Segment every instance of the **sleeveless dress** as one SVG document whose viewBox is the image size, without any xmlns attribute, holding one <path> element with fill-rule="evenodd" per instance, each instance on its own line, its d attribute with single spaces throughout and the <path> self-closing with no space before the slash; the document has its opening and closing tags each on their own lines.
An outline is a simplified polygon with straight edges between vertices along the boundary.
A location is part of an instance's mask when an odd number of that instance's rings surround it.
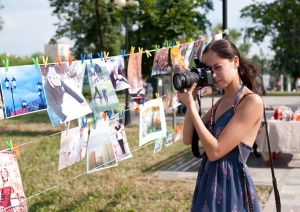
<svg viewBox="0 0 300 212">
<path fill-rule="evenodd" d="M 251 151 L 251 147 L 241 142 L 240 144 L 243 158 L 241 158 L 238 146 L 226 155 L 220 159 L 212 162 L 206 157 L 203 158 L 201 166 L 200 166 L 197 179 L 193 198 L 191 211 L 204 212 L 215 212 L 213 211 L 222 212 L 236 212 L 249 211 L 247 197 L 247 192 L 245 184 L 245 180 L 247 180 L 249 185 L 254 212 L 261 211 L 261 209 L 256 190 L 249 172 L 246 162 Z M 221 115 L 217 121 L 213 125 L 212 133 L 215 138 L 218 138 L 222 131 L 233 116 L 234 114 L 234 107 L 232 107 Z M 235 98 L 234 105 L 236 105 L 238 99 L 244 87 L 243 84 Z M 245 177 L 243 173 L 243 166 L 245 171 L 246 175 Z M 240 102 L 247 96 L 243 96 Z M 218 105 L 214 110 L 214 116 Z"/>
</svg>

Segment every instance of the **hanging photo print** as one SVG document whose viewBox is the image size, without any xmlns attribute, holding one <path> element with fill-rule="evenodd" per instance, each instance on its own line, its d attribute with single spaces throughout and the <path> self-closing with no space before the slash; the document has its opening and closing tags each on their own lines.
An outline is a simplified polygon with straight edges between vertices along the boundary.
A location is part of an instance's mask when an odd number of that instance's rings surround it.
<svg viewBox="0 0 300 212">
<path fill-rule="evenodd" d="M 189 71 L 188 65 L 186 65 L 184 56 L 182 51 L 186 50 L 185 49 L 183 46 L 181 49 L 180 45 L 177 45 L 172 48 L 171 49 L 171 56 L 172 68 L 173 66 L 174 73 L 183 73 Z"/>
<path fill-rule="evenodd" d="M 193 58 L 193 53 L 195 49 L 194 46 L 195 42 L 194 41 L 189 43 L 182 45 L 181 49 L 182 47 L 181 51 L 184 58 L 185 65 L 188 67 L 189 67 L 191 59 Z"/>
<path fill-rule="evenodd" d="M 169 110 L 167 109 L 171 108 L 173 98 L 173 94 L 171 92 L 167 92 L 165 102 L 164 110 Z"/>
<path fill-rule="evenodd" d="M 58 170 L 60 170 L 67 167 L 72 165 L 84 159 L 85 158 L 86 150 L 88 135 L 88 127 L 84 128 L 79 126 L 71 129 L 66 130 L 61 132 L 61 139 L 60 150 L 59 163 Z"/>
<path fill-rule="evenodd" d="M 152 76 L 155 75 L 165 74 L 169 74 L 168 67 L 168 63 L 169 49 L 167 48 L 162 48 L 160 49 L 159 49 L 155 52 L 153 64 L 152 71 Z"/>
<path fill-rule="evenodd" d="M 178 98 L 177 93 L 175 93 L 173 94 L 172 103 L 172 108 L 176 108 L 181 105 L 181 103 L 179 99 Z"/>
<path fill-rule="evenodd" d="M 3 119 L 4 119 L 4 109 L 2 99 L 2 94 L 0 94 L 0 120 Z"/>
<path fill-rule="evenodd" d="M 167 132 L 166 135 L 166 140 L 165 145 L 166 147 L 169 146 L 173 143 L 173 133 L 171 132 Z"/>
<path fill-rule="evenodd" d="M 139 146 L 141 146 L 145 144 L 150 141 L 154 140 L 160 137 L 165 137 L 166 135 L 166 123 L 164 110 L 162 101 L 161 97 L 156 99 L 150 100 L 145 103 L 144 106 L 141 107 L 140 112 L 140 125 Z"/>
<path fill-rule="evenodd" d="M 92 97 L 91 106 L 92 110 L 96 113 L 99 113 L 103 111 L 107 111 L 113 108 L 115 108 L 119 106 L 119 101 L 114 88 L 110 79 L 106 65 L 104 61 L 103 62 L 100 58 L 98 59 L 94 59 L 93 58 L 92 63 L 87 64 L 87 68 L 90 86 Z"/>
<path fill-rule="evenodd" d="M 84 76 L 85 72 L 85 68 L 86 64 L 81 62 L 82 61 L 73 61 L 70 66 L 68 63 L 67 66 L 66 73 L 70 79 L 74 81 L 75 84 L 81 92 L 83 90 Z"/>
<path fill-rule="evenodd" d="M 109 119 L 109 123 L 111 136 L 111 140 L 116 158 L 118 161 L 133 157 L 130 151 L 127 139 L 123 122 L 123 118 L 121 115 L 120 117 L 118 113 L 116 114 L 115 114 Z"/>
<path fill-rule="evenodd" d="M 206 45 L 206 41 L 199 41 L 199 42 L 195 44 L 195 49 L 193 53 L 193 58 L 199 58 L 201 61 L 202 57 L 202 53 Z"/>
<path fill-rule="evenodd" d="M 158 138 L 155 143 L 155 145 L 153 153 L 157 153 L 157 152 L 161 151 L 162 147 L 163 139 L 162 138 Z"/>
<path fill-rule="evenodd" d="M 119 57 L 112 57 L 107 60 L 106 65 L 109 75 L 110 79 L 115 90 L 116 91 L 124 90 L 125 89 L 130 88 L 130 86 L 125 74 L 124 69 L 124 58 L 121 56 L 117 56 Z"/>
<path fill-rule="evenodd" d="M 82 94 L 82 92 L 76 84 L 73 79 L 68 76 L 68 63 L 63 63 L 62 65 L 56 64 L 50 64 L 45 67 L 41 64 L 41 69 L 43 77 L 43 86 L 44 86 L 47 103 L 47 109 L 50 120 L 53 126 L 56 126 L 63 123 L 76 119 L 92 112 L 91 109 Z"/>
<path fill-rule="evenodd" d="M 34 65 L 28 65 L 24 66 L 18 66 L 10 67 L 6 72 L 4 68 L 0 68 L 0 73 L 2 92 L 3 99 L 6 116 L 6 118 L 10 118 L 38 111 L 43 110 L 48 107 L 47 106 L 44 91 L 42 84 L 42 76 L 39 68 Z"/>
<path fill-rule="evenodd" d="M 174 142 L 176 142 L 180 140 L 182 136 L 183 126 L 184 125 L 182 125 L 178 126 L 175 130 L 175 135 Z"/>
<path fill-rule="evenodd" d="M 101 170 L 107 168 L 113 167 L 118 165 L 112 144 L 111 139 L 109 123 L 108 119 L 104 120 L 104 118 L 100 118 L 102 119 L 98 119 L 96 123 L 93 127 L 90 132 L 89 140 L 87 150 L 87 171 L 88 173 Z"/>
<path fill-rule="evenodd" d="M 11 212 L 16 211 L 23 212 L 27 211 L 27 203 L 23 189 L 22 184 L 21 178 L 16 157 L 14 153 L 9 150 L 5 150 L 0 152 L 0 191 L 1 195 L 0 204 L 0 211 L 6 211 Z"/>
<path fill-rule="evenodd" d="M 145 88 L 145 84 L 142 78 L 141 69 L 142 54 L 138 53 L 135 53 L 131 55 L 128 62 L 128 80 L 131 87 L 128 90 L 128 91 L 131 96 L 131 97 L 136 103 L 141 104 L 146 101 Z"/>
</svg>

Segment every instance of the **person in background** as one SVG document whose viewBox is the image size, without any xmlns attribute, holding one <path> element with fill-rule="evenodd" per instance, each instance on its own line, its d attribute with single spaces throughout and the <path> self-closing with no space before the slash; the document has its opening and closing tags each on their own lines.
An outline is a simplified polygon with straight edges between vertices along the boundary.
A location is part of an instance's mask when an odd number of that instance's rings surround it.
<svg viewBox="0 0 300 212">
<path fill-rule="evenodd" d="M 233 43 L 225 39 L 221 39 L 210 42 L 204 49 L 202 58 L 205 65 L 211 67 L 213 74 L 213 80 L 215 85 L 220 89 L 224 89 L 224 94 L 216 103 L 202 118 L 199 116 L 195 101 L 198 89 L 196 82 L 189 88 L 184 89 L 177 92 L 178 97 L 183 104 L 186 105 L 187 109 L 184 121 L 183 136 L 183 143 L 191 146 L 193 138 L 193 134 L 197 133 L 205 151 L 205 155 L 203 158 L 199 171 L 193 198 L 191 211 L 216 211 L 220 212 L 235 211 L 249 211 L 251 207 L 256 211 L 261 211 L 260 203 L 246 163 L 248 157 L 250 153 L 260 126 L 263 113 L 263 100 L 256 92 L 255 80 L 259 73 L 258 69 L 253 65 L 241 57 L 239 51 Z"/>
</svg>

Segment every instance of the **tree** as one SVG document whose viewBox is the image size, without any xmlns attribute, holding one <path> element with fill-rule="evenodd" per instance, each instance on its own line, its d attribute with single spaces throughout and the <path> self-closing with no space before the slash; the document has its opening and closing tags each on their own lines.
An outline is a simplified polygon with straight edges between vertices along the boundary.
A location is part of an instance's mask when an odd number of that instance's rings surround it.
<svg viewBox="0 0 300 212">
<path fill-rule="evenodd" d="M 270 48 L 275 52 L 275 58 L 271 65 L 272 66 L 272 70 L 280 74 L 286 73 L 291 75 L 295 80 L 300 74 L 300 54 L 299 50 L 300 44 L 300 37 L 298 36 L 300 32 L 300 28 L 298 27 L 300 23 L 299 17 L 300 13 L 300 2 L 297 0 L 281 0 L 279 1 L 275 1 L 271 3 L 261 2 L 257 2 L 242 9 L 241 12 L 241 18 L 247 18 L 252 19 L 253 25 L 245 28 L 246 37 L 253 39 L 254 42 L 262 42 L 266 36 L 270 36 L 271 38 Z"/>
<path fill-rule="evenodd" d="M 205 18 L 205 13 L 213 9 L 212 0 L 202 1 L 187 0 L 183 1 L 179 0 L 138 0 L 139 6 L 127 6 L 123 8 L 116 6 L 113 0 L 63 0 L 49 0 L 51 5 L 54 9 L 53 14 L 57 16 L 60 22 L 57 24 L 56 39 L 65 36 L 75 41 L 74 50 L 77 56 L 81 53 L 105 51 L 109 51 L 111 55 L 120 55 L 120 49 L 125 49 L 124 30 L 126 26 L 129 32 L 129 41 L 128 46 L 142 47 L 149 50 L 154 48 L 156 44 L 162 47 L 165 43 L 179 40 L 182 41 L 199 36 L 200 32 L 205 33 L 208 26 L 210 26 L 210 22 Z M 143 60 L 143 68 L 144 76 L 149 75 L 152 64 L 149 63 L 153 58 L 148 59 Z M 127 16 L 127 24 L 124 22 Z M 205 11 L 201 13 L 200 8 Z"/>
</svg>

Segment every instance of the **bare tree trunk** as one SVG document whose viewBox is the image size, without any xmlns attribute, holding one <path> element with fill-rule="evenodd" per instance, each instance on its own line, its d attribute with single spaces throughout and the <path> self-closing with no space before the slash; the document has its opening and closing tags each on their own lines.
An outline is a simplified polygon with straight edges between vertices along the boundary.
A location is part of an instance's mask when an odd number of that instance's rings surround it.
<svg viewBox="0 0 300 212">
<path fill-rule="evenodd" d="M 96 22 L 97 38 L 97 50 L 100 51 L 104 51 L 103 41 L 104 37 L 103 24 L 103 22 L 101 18 L 101 14 L 99 0 L 95 0 L 96 17 Z"/>
</svg>

